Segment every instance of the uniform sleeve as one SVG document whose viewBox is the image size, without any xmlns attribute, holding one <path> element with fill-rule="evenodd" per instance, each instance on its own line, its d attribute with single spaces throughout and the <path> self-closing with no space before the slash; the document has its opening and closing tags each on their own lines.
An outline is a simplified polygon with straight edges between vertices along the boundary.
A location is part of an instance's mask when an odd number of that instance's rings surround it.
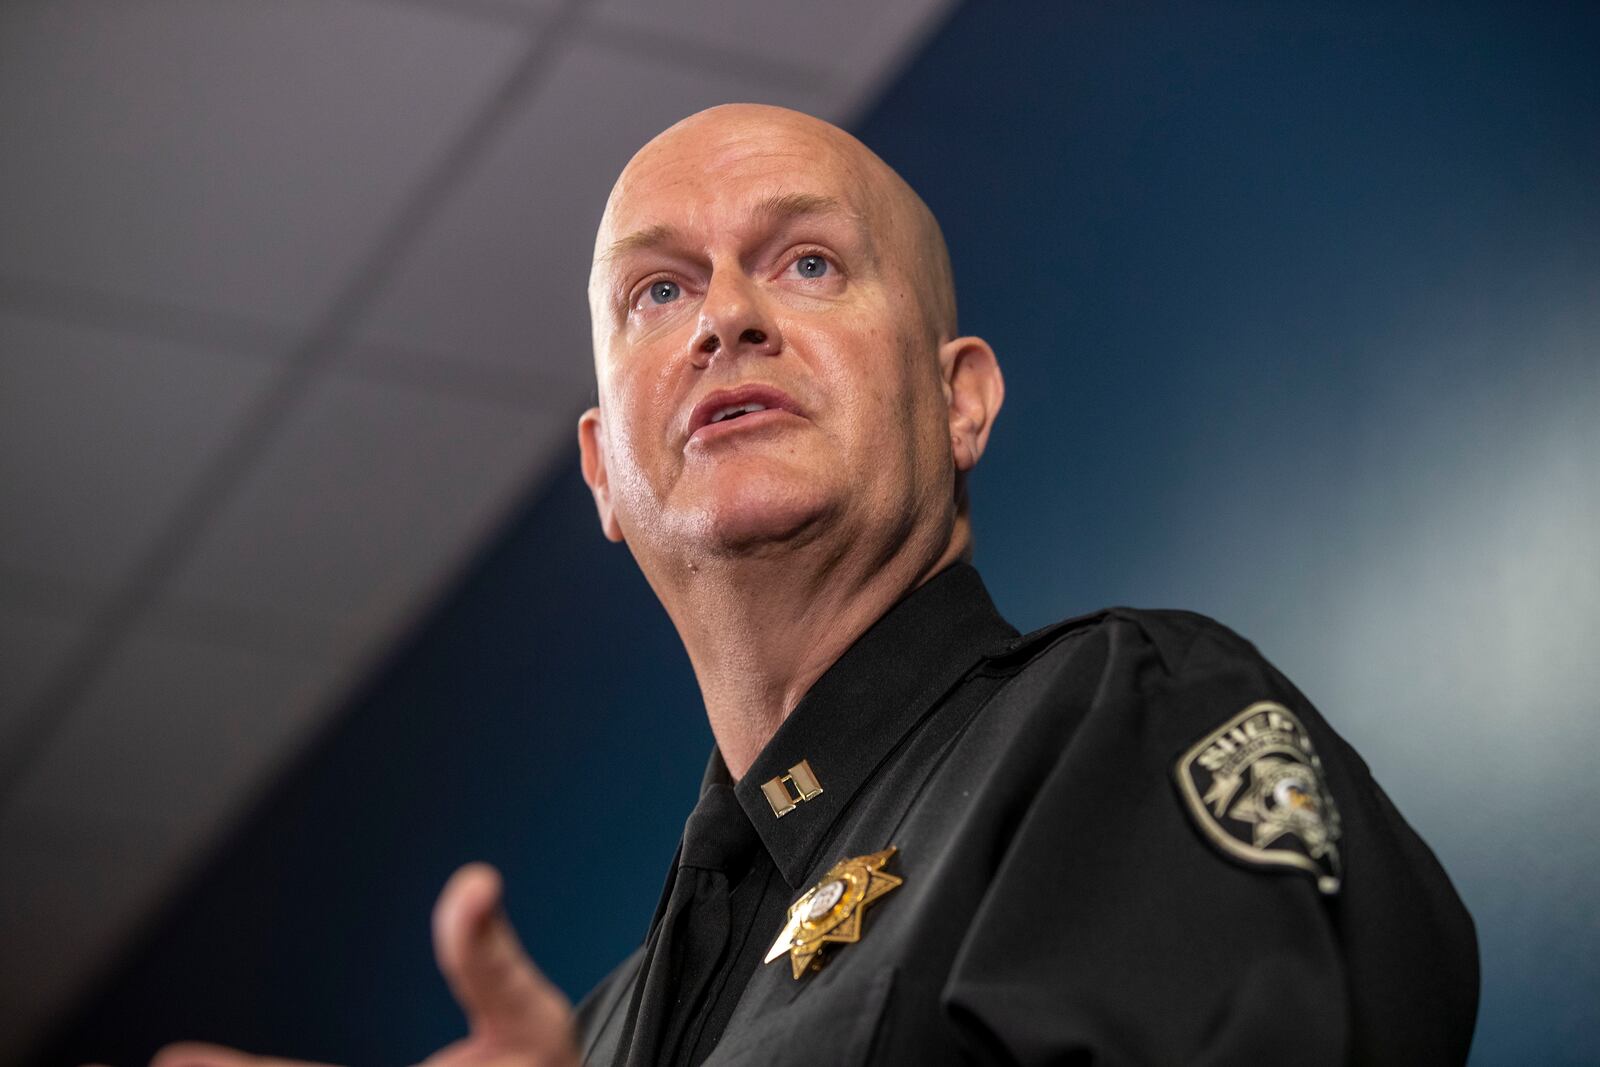
<svg viewBox="0 0 1600 1067">
<path fill-rule="evenodd" d="M 626 1002 L 632 991 L 645 948 L 640 945 L 577 1004 L 574 1014 L 579 1047 L 584 1065 L 610 1064 L 614 1059 L 626 1010 Z"/>
<path fill-rule="evenodd" d="M 1243 640 L 1206 619 L 1174 618 L 1122 620 L 1111 628 L 1100 685 L 1028 799 L 942 992 L 944 1009 L 971 1055 L 983 1063 L 1226 1064 L 1288 1060 L 1302 1065 L 1360 1063 L 1430 1064 L 1463 1062 L 1475 1017 L 1478 974 L 1471 922 L 1431 853 L 1390 804 L 1361 761 L 1296 690 Z M 1286 707 L 1316 748 L 1320 785 L 1337 811 L 1333 845 L 1339 880 L 1337 892 L 1314 871 L 1232 855 L 1201 824 L 1177 781 L 1179 759 L 1246 709 L 1270 704 Z M 1289 761 L 1269 759 L 1241 774 L 1241 787 L 1221 800 L 1223 810 L 1240 813 L 1251 785 L 1270 788 L 1269 769 L 1282 777 Z M 1279 799 L 1297 800 L 1292 785 L 1278 788 Z"/>
</svg>

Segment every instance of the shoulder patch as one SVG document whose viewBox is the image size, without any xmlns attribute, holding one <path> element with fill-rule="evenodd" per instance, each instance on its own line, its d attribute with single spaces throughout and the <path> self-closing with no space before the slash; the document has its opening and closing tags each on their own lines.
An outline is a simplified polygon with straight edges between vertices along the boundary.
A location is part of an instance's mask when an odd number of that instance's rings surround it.
<svg viewBox="0 0 1600 1067">
<path fill-rule="evenodd" d="M 1176 782 L 1202 835 L 1226 855 L 1257 867 L 1301 869 L 1315 876 L 1319 891 L 1329 895 L 1340 888 L 1339 816 L 1324 781 L 1320 760 L 1300 720 L 1282 704 L 1265 700 L 1249 706 L 1187 750 L 1175 765 Z"/>
</svg>

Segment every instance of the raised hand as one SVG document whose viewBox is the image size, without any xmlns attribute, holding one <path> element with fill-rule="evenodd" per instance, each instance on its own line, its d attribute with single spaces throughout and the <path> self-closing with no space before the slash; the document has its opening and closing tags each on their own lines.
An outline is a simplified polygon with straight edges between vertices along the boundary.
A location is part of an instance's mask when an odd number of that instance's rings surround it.
<svg viewBox="0 0 1600 1067">
<path fill-rule="evenodd" d="M 463 866 L 448 880 L 433 910 L 433 942 L 438 965 L 468 1021 L 469 1034 L 426 1059 L 424 1067 L 576 1067 L 579 1063 L 572 1009 L 565 996 L 542 975 L 528 957 L 501 907 L 502 880 L 495 868 L 480 863 Z M 215 1045 L 187 1042 L 162 1048 L 150 1067 L 325 1067 L 298 1061 L 262 1057 Z"/>
</svg>

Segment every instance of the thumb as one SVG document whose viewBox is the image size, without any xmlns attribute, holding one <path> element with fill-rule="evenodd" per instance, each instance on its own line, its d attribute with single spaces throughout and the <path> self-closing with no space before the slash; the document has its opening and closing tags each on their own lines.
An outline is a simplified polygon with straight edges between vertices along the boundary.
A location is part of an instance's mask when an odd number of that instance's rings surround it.
<svg viewBox="0 0 1600 1067">
<path fill-rule="evenodd" d="M 164 1046 L 151 1061 L 150 1067 L 328 1067 L 326 1065 L 251 1055 L 236 1049 L 202 1042 L 181 1042 Z"/>
<path fill-rule="evenodd" d="M 501 907 L 502 882 L 499 873 L 488 864 L 471 863 L 454 872 L 441 893 L 433 913 L 433 939 L 438 966 L 466 1015 L 472 1034 L 559 1062 L 574 1045 L 571 1006 L 562 993 L 543 976 L 529 959 Z"/>
</svg>

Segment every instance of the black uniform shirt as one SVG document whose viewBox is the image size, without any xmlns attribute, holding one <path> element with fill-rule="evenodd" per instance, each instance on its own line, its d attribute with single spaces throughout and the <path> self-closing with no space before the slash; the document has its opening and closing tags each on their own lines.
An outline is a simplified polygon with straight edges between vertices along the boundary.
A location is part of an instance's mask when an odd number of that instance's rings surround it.
<svg viewBox="0 0 1600 1067">
<path fill-rule="evenodd" d="M 820 678 L 736 785 L 715 753 L 647 941 L 578 1007 L 587 1064 L 1127 1063 L 1461 1063 L 1476 1014 L 1478 975 L 1474 928 L 1442 869 L 1378 787 L 1360 758 L 1247 642 L 1211 620 L 1190 613 L 1112 609 L 1020 636 L 998 616 L 973 568 L 958 564 L 919 587 L 869 630 Z M 827 946 L 821 968 L 794 979 L 788 958 L 762 963 L 793 902 L 840 860 L 894 847 L 885 870 L 903 882 L 862 909 L 860 942 Z M 805 760 L 823 790 L 779 817 L 760 786 Z"/>
</svg>

